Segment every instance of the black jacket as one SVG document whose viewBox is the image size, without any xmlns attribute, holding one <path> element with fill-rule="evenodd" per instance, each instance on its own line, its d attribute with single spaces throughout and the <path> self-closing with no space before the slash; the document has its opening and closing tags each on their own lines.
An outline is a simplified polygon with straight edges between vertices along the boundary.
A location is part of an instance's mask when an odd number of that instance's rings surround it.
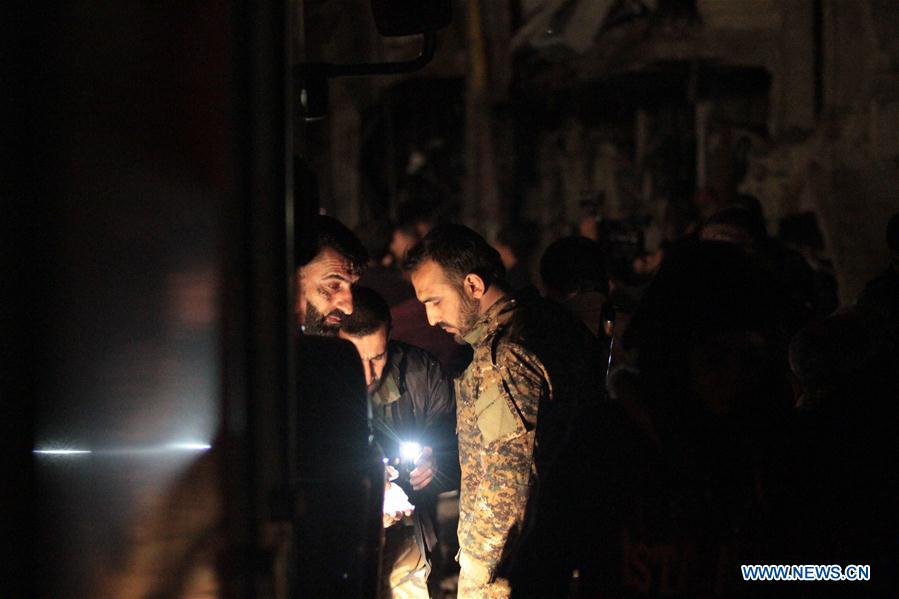
<svg viewBox="0 0 899 599">
<path fill-rule="evenodd" d="M 432 524 L 437 494 L 457 488 L 459 475 L 458 450 L 455 432 L 455 403 L 452 383 L 445 377 L 437 360 L 422 349 L 398 341 L 390 341 L 388 348 L 388 363 L 382 376 L 383 382 L 372 400 L 375 438 L 388 458 L 398 455 L 400 441 L 417 441 L 423 446 L 432 447 L 439 472 L 429 486 L 418 492 L 412 491 L 407 482 L 398 481 L 407 493 L 421 518 L 425 538 L 430 549 L 434 540 Z"/>
</svg>

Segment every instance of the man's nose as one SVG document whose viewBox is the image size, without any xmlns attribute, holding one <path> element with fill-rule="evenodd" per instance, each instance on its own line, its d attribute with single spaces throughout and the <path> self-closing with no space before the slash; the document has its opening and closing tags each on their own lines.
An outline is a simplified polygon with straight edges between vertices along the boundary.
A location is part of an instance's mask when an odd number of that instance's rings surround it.
<svg viewBox="0 0 899 599">
<path fill-rule="evenodd" d="M 366 383 L 367 387 L 371 385 L 374 378 L 374 367 L 371 360 L 365 360 L 363 361 Z"/>
<path fill-rule="evenodd" d="M 426 313 L 428 322 L 430 326 L 436 326 L 437 322 L 439 322 L 439 318 L 437 317 L 436 310 L 430 305 L 426 305 Z"/>
<path fill-rule="evenodd" d="M 349 289 L 338 292 L 335 298 L 335 307 L 345 315 L 350 315 L 353 311 L 353 299 L 351 290 Z"/>
</svg>

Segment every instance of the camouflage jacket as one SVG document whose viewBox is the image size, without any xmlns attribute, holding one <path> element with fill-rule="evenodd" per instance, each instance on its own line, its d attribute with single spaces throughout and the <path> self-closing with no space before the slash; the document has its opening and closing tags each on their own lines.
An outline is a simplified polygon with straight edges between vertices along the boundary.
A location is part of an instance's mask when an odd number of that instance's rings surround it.
<svg viewBox="0 0 899 599">
<path fill-rule="evenodd" d="M 541 402 L 552 394 L 548 375 L 541 361 L 511 334 L 509 326 L 518 308 L 515 299 L 503 298 L 491 306 L 464 338 L 474 350 L 473 361 L 456 383 L 458 443 L 461 468 L 459 538 L 459 561 L 463 569 L 475 570 L 488 581 L 500 574 L 502 563 L 514 556 L 517 543 L 523 532 L 526 508 L 536 480 L 535 441 L 538 411 Z"/>
</svg>

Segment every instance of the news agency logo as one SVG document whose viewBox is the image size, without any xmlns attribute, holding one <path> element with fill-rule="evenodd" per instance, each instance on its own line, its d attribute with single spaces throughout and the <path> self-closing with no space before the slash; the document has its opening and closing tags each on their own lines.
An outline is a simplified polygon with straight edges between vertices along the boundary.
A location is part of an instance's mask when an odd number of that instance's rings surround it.
<svg viewBox="0 0 899 599">
<path fill-rule="evenodd" d="M 744 581 L 827 581 L 831 582 L 844 581 L 870 581 L 870 565 L 848 565 L 844 567 L 837 565 L 741 565 L 741 570 Z"/>
</svg>

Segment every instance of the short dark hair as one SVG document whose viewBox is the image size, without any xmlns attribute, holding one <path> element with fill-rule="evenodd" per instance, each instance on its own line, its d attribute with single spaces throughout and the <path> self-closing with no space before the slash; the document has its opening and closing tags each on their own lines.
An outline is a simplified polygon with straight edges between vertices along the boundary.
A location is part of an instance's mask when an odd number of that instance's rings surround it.
<svg viewBox="0 0 899 599">
<path fill-rule="evenodd" d="M 540 273 L 545 287 L 562 296 L 591 291 L 598 291 L 608 295 L 608 280 L 604 263 L 605 259 L 600 244 L 593 240 L 579 236 L 571 236 L 557 240 L 548 246 L 540 261 Z"/>
<path fill-rule="evenodd" d="M 457 278 L 454 282 L 460 284 L 466 275 L 475 274 L 483 280 L 486 288 L 495 285 L 501 289 L 506 290 L 505 271 L 498 251 L 488 244 L 484 238 L 468 227 L 456 224 L 445 224 L 434 228 L 408 252 L 404 265 L 405 270 L 414 271 L 425 261 L 432 260 L 441 266 L 447 274 Z"/>
<path fill-rule="evenodd" d="M 786 348 L 783 292 L 771 281 L 771 275 L 738 246 L 720 241 L 694 241 L 679 245 L 666 255 L 661 268 L 645 292 L 625 334 L 624 345 L 639 348 L 638 365 L 645 373 L 661 364 L 670 364 L 682 359 L 690 349 L 707 338 L 721 333 L 742 331 L 757 332 Z"/>
<path fill-rule="evenodd" d="M 349 263 L 350 271 L 354 274 L 361 274 L 367 265 L 369 258 L 368 253 L 360 241 L 352 231 L 335 218 L 323 215 L 316 215 L 314 225 L 314 248 L 313 259 L 325 248 L 332 249 Z M 302 262 L 298 258 L 296 266 L 303 266 Z M 301 246 L 298 242 L 297 247 Z"/>
<path fill-rule="evenodd" d="M 383 325 L 389 333 L 392 321 L 389 307 L 385 300 L 375 291 L 367 287 L 353 287 L 353 312 L 344 319 L 341 329 L 345 334 L 355 337 L 359 337 L 369 335 L 375 332 Z"/>
</svg>

